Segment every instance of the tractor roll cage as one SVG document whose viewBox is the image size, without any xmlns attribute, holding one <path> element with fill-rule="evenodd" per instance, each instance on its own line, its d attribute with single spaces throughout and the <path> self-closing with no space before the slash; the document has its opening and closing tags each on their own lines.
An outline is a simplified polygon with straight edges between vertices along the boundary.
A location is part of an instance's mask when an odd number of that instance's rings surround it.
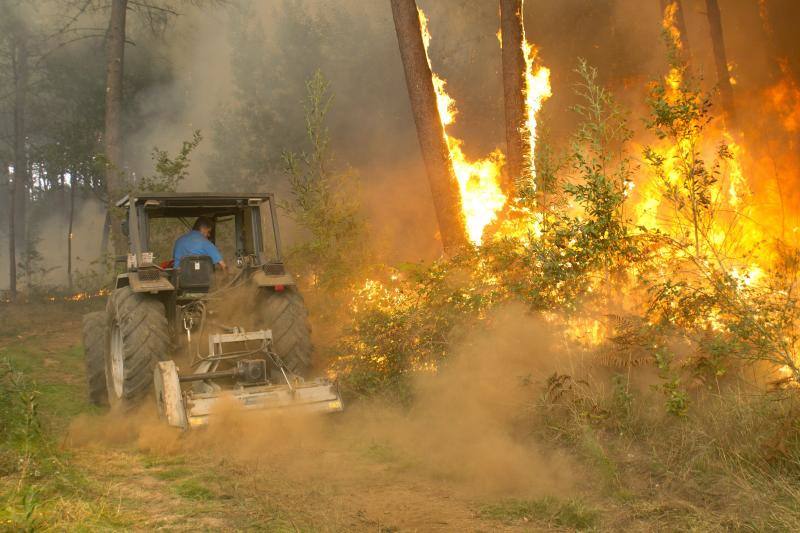
<svg viewBox="0 0 800 533">
<path fill-rule="evenodd" d="M 128 195 L 117 202 L 116 206 L 127 210 L 127 218 L 124 222 L 123 232 L 128 236 L 131 253 L 136 254 L 136 264 L 142 264 L 142 252 L 148 251 L 149 239 L 149 219 L 168 218 L 181 219 L 207 216 L 214 218 L 233 216 L 235 221 L 236 245 L 236 256 L 244 254 L 246 247 L 243 237 L 243 228 L 246 224 L 252 231 L 252 253 L 260 259 L 264 251 L 264 240 L 262 215 L 269 218 L 274 240 L 276 257 L 269 260 L 282 262 L 281 245 L 273 193 L 241 194 L 205 193 L 146 193 L 132 196 Z M 244 219 L 249 213 L 249 219 Z"/>
</svg>

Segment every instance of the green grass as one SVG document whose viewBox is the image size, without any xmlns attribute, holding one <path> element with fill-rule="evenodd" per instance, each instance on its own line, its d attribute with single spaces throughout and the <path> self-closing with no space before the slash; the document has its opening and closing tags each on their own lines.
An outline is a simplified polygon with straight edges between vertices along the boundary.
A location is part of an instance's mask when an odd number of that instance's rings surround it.
<svg viewBox="0 0 800 533">
<path fill-rule="evenodd" d="M 194 473 L 191 469 L 183 467 L 178 467 L 156 472 L 152 475 L 157 478 L 166 481 L 170 481 L 188 477 L 189 477 Z"/>
<path fill-rule="evenodd" d="M 141 458 L 141 462 L 144 467 L 149 469 L 154 468 L 186 465 L 186 458 L 182 456 L 177 456 L 143 455 Z"/>
<path fill-rule="evenodd" d="M 579 500 L 574 499 L 563 501 L 550 497 L 533 500 L 524 500 L 510 499 L 484 505 L 480 509 L 478 515 L 483 518 L 501 521 L 507 523 L 522 521 L 530 521 L 543 522 L 550 526 L 566 527 L 578 530 L 586 530 L 596 527 L 600 517 L 600 513 Z"/>
<path fill-rule="evenodd" d="M 173 485 L 173 489 L 176 494 L 186 499 L 198 501 L 204 501 L 216 499 L 216 494 L 200 481 L 194 478 L 190 478 L 181 481 Z"/>
</svg>

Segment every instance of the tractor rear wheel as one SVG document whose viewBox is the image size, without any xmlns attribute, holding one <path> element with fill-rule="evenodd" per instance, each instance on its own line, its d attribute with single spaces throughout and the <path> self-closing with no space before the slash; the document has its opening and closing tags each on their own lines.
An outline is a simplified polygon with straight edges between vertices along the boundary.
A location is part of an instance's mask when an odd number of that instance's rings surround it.
<svg viewBox="0 0 800 533">
<path fill-rule="evenodd" d="M 302 377 L 307 377 L 312 361 L 311 329 L 308 319 L 308 312 L 301 294 L 295 287 L 287 286 L 282 290 L 276 290 L 269 287 L 260 289 L 260 326 L 271 330 L 273 339 L 273 350 L 282 360 L 289 371 Z"/>
<path fill-rule="evenodd" d="M 104 311 L 89 313 L 83 317 L 83 340 L 89 400 L 91 404 L 100 406 L 108 404 L 107 386 L 105 374 L 106 354 L 108 346 L 108 314 Z"/>
<path fill-rule="evenodd" d="M 156 363 L 167 358 L 170 345 L 170 338 L 168 324 L 163 303 L 155 297 L 148 294 L 136 293 L 128 286 L 113 291 L 109 299 L 107 310 L 109 322 L 109 335 L 105 371 L 109 401 L 112 407 L 130 408 L 137 404 L 151 388 L 153 381 L 153 371 Z"/>
</svg>

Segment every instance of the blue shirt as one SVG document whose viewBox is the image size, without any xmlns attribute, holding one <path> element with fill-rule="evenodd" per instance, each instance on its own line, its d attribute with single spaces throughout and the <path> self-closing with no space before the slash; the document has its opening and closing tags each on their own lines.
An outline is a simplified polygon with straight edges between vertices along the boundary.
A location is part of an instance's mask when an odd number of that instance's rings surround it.
<svg viewBox="0 0 800 533">
<path fill-rule="evenodd" d="M 218 263 L 222 260 L 222 256 L 216 246 L 198 231 L 192 230 L 176 240 L 173 251 L 174 267 L 177 268 L 180 266 L 180 259 L 186 256 L 195 255 L 205 255 L 209 256 L 214 264 Z"/>
</svg>

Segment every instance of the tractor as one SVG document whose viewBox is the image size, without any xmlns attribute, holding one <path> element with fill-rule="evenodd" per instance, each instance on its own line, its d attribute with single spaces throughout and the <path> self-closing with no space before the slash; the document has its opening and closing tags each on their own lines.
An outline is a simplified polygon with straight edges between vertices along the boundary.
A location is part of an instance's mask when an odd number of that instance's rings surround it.
<svg viewBox="0 0 800 533">
<path fill-rule="evenodd" d="M 291 274 L 284 266 L 273 194 L 144 193 L 124 197 L 115 205 L 126 212 L 121 229 L 129 243 L 128 255 L 116 258 L 125 264 L 125 271 L 117 275 L 104 310 L 84 316 L 83 335 L 90 402 L 124 413 L 141 402 L 153 391 L 158 413 L 169 425 L 185 429 L 206 424 L 216 415 L 215 406 L 223 396 L 233 398 L 240 409 L 287 409 L 310 412 L 341 412 L 342 401 L 335 383 L 323 378 L 309 379 L 312 368 L 311 332 L 304 301 Z M 210 256 L 203 255 L 181 257 L 178 269 L 171 260 L 173 241 L 191 228 L 191 220 L 202 216 L 212 220 L 215 226 L 209 238 L 222 252 L 231 268 L 227 275 L 217 272 Z"/>
</svg>

